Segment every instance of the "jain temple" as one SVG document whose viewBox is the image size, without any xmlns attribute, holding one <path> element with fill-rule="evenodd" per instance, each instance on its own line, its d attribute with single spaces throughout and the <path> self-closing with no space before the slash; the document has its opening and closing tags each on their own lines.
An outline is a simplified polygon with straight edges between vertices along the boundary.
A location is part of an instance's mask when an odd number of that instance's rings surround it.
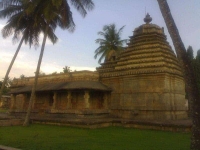
<svg viewBox="0 0 200 150">
<path fill-rule="evenodd" d="M 65 122 L 66 119 L 70 119 L 75 121 L 80 120 L 91 121 L 91 119 L 100 118 L 102 122 L 111 121 L 117 119 L 144 120 L 175 120 L 186 119 L 188 116 L 188 111 L 187 100 L 185 97 L 185 85 L 182 70 L 178 61 L 171 47 L 167 41 L 164 29 L 155 24 L 150 23 L 152 19 L 148 14 L 144 20 L 145 23 L 135 29 L 130 37 L 128 45 L 124 51 L 117 56 L 114 53 L 94 71 L 78 71 L 53 75 L 47 75 L 39 77 L 34 103 L 32 107 L 32 118 L 39 121 L 54 122 Z M 27 110 L 31 92 L 31 87 L 35 77 L 28 77 L 23 79 L 15 79 L 11 87 L 11 104 L 10 113 L 16 115 L 25 117 L 24 116 Z"/>
</svg>

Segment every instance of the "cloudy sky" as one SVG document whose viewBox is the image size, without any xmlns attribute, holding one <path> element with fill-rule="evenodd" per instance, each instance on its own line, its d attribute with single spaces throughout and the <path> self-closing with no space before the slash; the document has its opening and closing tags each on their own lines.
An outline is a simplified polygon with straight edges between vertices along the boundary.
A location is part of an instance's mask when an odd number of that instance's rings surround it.
<svg viewBox="0 0 200 150">
<path fill-rule="evenodd" d="M 133 34 L 132 31 L 137 27 L 144 23 L 143 19 L 145 16 L 145 7 L 153 19 L 152 23 L 165 28 L 165 33 L 169 42 L 172 43 L 157 3 L 157 0 L 93 0 L 95 4 L 95 9 L 89 12 L 87 16 L 84 19 L 76 10 L 72 9 L 74 21 L 76 25 L 76 29 L 72 34 L 66 30 L 57 29 L 56 34 L 59 38 L 58 42 L 54 45 L 49 41 L 47 41 L 43 58 L 41 69 L 42 72 L 49 74 L 56 71 L 61 73 L 63 66 L 70 66 L 72 70 L 95 70 L 95 68 L 99 66 L 98 61 L 94 59 L 94 51 L 99 45 L 95 43 L 95 39 L 99 38 L 97 32 L 102 30 L 102 26 L 115 23 L 118 29 L 124 25 L 125 25 L 122 35 L 122 39 L 127 39 Z M 186 48 L 190 45 L 192 46 L 195 52 L 200 48 L 200 0 L 168 0 L 172 14 L 177 25 L 181 36 Z M 19 77 L 22 73 L 26 76 L 33 76 L 36 68 L 40 50 L 40 46 L 38 49 L 30 48 L 23 44 L 9 76 L 12 78 Z M 9 64 L 17 48 L 18 43 L 13 44 L 12 37 L 4 39 L 0 35 L 0 80 L 4 77 Z M 6 24 L 6 20 L 0 20 L 0 30 Z M 41 41 L 42 42 L 43 35 L 41 35 Z"/>
</svg>

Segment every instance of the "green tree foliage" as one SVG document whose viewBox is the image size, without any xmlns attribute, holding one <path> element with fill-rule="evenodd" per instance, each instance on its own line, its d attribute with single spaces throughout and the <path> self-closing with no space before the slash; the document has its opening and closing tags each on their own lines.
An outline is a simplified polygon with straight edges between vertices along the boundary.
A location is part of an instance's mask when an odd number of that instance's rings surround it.
<svg viewBox="0 0 200 150">
<path fill-rule="evenodd" d="M 197 52 L 197 54 L 196 59 L 200 61 L 200 48 Z"/>
<path fill-rule="evenodd" d="M 95 42 L 100 45 L 99 46 L 95 51 L 95 53 L 94 58 L 96 59 L 99 55 L 100 57 L 98 61 L 100 64 L 102 60 L 105 59 L 105 61 L 110 59 L 109 57 L 113 55 L 115 52 L 115 55 L 117 55 L 124 49 L 123 46 L 127 41 L 126 39 L 121 40 L 121 34 L 124 28 L 124 26 L 122 27 L 118 30 L 116 29 L 116 25 L 114 24 L 109 24 L 111 25 L 106 25 L 103 27 L 103 31 L 98 32 L 98 35 L 102 36 L 103 38 L 96 39 Z"/>
<path fill-rule="evenodd" d="M 8 89 L 5 85 L 2 91 L 2 95 L 7 94 L 8 93 Z M 0 89 L 2 87 L 3 81 L 0 81 Z"/>
<path fill-rule="evenodd" d="M 193 124 L 192 129 L 191 146 L 191 150 L 199 150 L 200 148 L 200 95 L 199 95 L 197 83 L 195 75 L 194 70 L 187 56 L 186 49 L 183 43 L 181 38 L 177 27 L 169 7 L 168 2 L 167 0 L 157 0 L 159 7 L 166 24 L 167 28 L 172 39 L 173 45 L 174 45 L 178 60 L 182 66 L 183 70 L 186 87 L 186 91 L 188 95 L 189 107 L 189 112 L 192 118 L 192 122 Z"/>
<path fill-rule="evenodd" d="M 69 31 L 73 31 L 75 27 L 75 26 L 69 4 L 69 1 L 73 7 L 74 6 L 77 11 L 84 17 L 87 13 L 87 10 L 89 10 L 93 9 L 94 5 L 92 1 L 93 0 L 33 0 L 31 1 L 27 1 L 31 3 L 28 9 L 24 12 L 29 13 L 33 13 L 34 11 L 35 22 L 36 24 L 40 24 L 40 20 L 41 16 L 46 24 L 45 29 L 41 50 L 36 70 L 33 88 L 32 89 L 31 95 L 28 108 L 27 113 L 24 124 L 22 125 L 26 126 L 29 125 L 30 115 L 33 102 L 35 95 L 36 88 L 42 60 L 44 52 L 45 45 L 48 31 L 49 31 L 50 27 L 56 28 L 57 26 L 63 29 L 68 29 Z"/>
<path fill-rule="evenodd" d="M 192 46 L 189 46 L 187 50 L 187 55 L 190 61 L 192 62 L 194 58 L 193 50 Z"/>
<path fill-rule="evenodd" d="M 13 34 L 13 41 L 14 42 L 18 41 L 21 37 L 21 40 L 16 51 L 8 68 L 6 72 L 2 86 L 0 92 L 0 98 L 1 96 L 3 88 L 4 90 L 5 82 L 7 79 L 13 65 L 20 49 L 23 42 L 25 41 L 25 44 L 29 43 L 29 46 L 34 45 L 36 49 L 39 44 L 39 34 L 44 31 L 46 26 L 46 22 L 43 20 L 41 16 L 37 18 L 41 18 L 37 20 L 41 23 L 35 23 L 35 10 L 31 13 L 27 14 L 29 13 L 26 12 L 31 2 L 29 2 L 26 0 L 5 0 L 0 3 L 2 4 L 6 3 L 1 7 L 5 8 L 0 11 L 0 18 L 8 18 L 7 24 L 6 24 L 2 30 L 3 39 L 4 38 L 6 38 Z M 47 34 L 51 41 L 54 43 L 58 40 L 54 33 L 54 28 L 50 27 Z M 23 35 L 22 37 L 20 36 Z"/>
<path fill-rule="evenodd" d="M 187 49 L 187 55 L 194 70 L 194 72 L 196 80 L 198 87 L 198 91 L 200 94 L 200 50 L 197 51 L 197 55 L 195 58 L 193 52 L 194 52 L 192 46 L 189 46 Z"/>
<path fill-rule="evenodd" d="M 50 74 L 52 75 L 54 75 L 58 74 L 56 71 L 52 73 Z"/>
<path fill-rule="evenodd" d="M 4 8 L 8 6 L 9 4 L 10 6 L 11 0 L 0 0 L 0 8 Z"/>
<path fill-rule="evenodd" d="M 3 89 L 2 90 L 2 95 L 4 95 L 8 93 L 9 91 L 9 87 L 11 86 L 12 82 L 12 80 L 8 77 L 5 83 L 5 85 Z M 0 89 L 2 87 L 4 79 L 1 81 L 0 82 Z"/>
<path fill-rule="evenodd" d="M 71 67 L 65 66 L 63 69 L 63 73 L 68 73 L 72 71 L 70 68 Z"/>
<path fill-rule="evenodd" d="M 198 49 L 196 58 L 193 58 L 192 64 L 194 71 L 197 84 L 198 88 L 199 95 L 200 93 L 200 49 L 199 51 Z"/>
<path fill-rule="evenodd" d="M 23 75 L 22 73 L 20 76 L 20 79 L 24 79 L 25 77 L 24 73 Z"/>
</svg>

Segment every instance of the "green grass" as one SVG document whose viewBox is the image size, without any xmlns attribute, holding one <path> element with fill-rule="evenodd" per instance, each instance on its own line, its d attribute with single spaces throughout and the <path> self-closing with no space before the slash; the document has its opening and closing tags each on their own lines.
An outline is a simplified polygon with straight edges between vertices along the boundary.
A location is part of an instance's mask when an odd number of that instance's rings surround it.
<svg viewBox="0 0 200 150">
<path fill-rule="evenodd" d="M 9 127 L 0 127 L 0 145 L 13 146 L 11 147 L 20 148 L 24 150 L 189 150 L 190 138 L 190 134 L 182 133 L 165 132 L 161 131 L 146 130 L 142 130 L 130 128 L 116 127 L 112 127 L 97 129 L 86 129 L 70 127 L 61 126 L 45 125 L 39 125 L 35 124 L 28 127 L 17 126 Z"/>
<path fill-rule="evenodd" d="M 6 113 L 8 110 L 9 109 L 0 108 L 0 113 Z"/>
</svg>

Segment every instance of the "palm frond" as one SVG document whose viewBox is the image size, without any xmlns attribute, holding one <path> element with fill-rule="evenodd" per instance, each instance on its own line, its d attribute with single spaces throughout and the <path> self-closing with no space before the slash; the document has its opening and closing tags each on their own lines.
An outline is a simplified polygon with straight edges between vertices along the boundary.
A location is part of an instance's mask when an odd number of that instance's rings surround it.
<svg viewBox="0 0 200 150">
<path fill-rule="evenodd" d="M 120 36 L 125 26 L 126 25 L 123 26 L 119 29 L 117 34 Z"/>
<path fill-rule="evenodd" d="M 111 57 L 111 53 L 115 52 L 116 55 L 119 55 L 120 53 L 124 48 L 123 49 L 123 44 L 126 44 L 127 40 L 125 39 L 121 40 L 120 36 L 125 26 L 123 26 L 118 30 L 116 29 L 116 25 L 114 24 L 109 24 L 111 25 L 107 25 L 103 26 L 103 31 L 99 31 L 98 34 L 99 35 L 103 37 L 103 38 L 96 39 L 95 42 L 99 44 L 100 46 L 95 50 L 95 54 L 94 56 L 95 60 L 99 55 L 100 57 L 98 62 L 100 63 L 103 59 L 104 57 L 107 60 L 109 60 L 109 57 Z"/>
<path fill-rule="evenodd" d="M 54 45 L 58 40 L 58 37 L 55 35 L 54 30 L 53 32 L 51 28 L 50 28 L 48 33 L 48 37 Z"/>
<path fill-rule="evenodd" d="M 81 13 L 80 14 L 84 17 L 86 16 L 87 12 L 86 10 L 92 10 L 94 7 L 94 2 L 93 4 L 92 0 L 70 0 L 72 6 L 74 6 L 77 11 Z"/>
<path fill-rule="evenodd" d="M 22 0 L 1 0 L 0 5 L 0 9 L 4 9 L 10 6 L 11 5 L 20 5 L 21 1 Z"/>
</svg>

